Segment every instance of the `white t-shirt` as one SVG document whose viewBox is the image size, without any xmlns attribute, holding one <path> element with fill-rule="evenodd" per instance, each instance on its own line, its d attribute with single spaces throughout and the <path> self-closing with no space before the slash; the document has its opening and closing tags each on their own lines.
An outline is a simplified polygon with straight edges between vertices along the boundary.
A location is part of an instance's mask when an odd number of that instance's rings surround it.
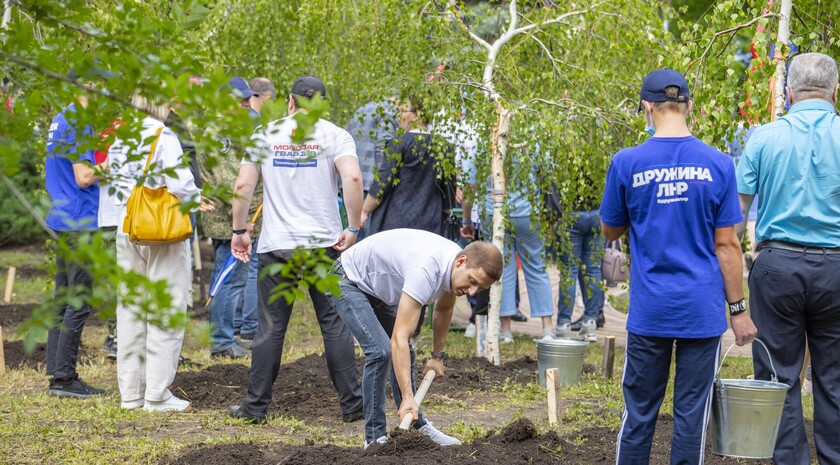
<svg viewBox="0 0 840 465">
<path fill-rule="evenodd" d="M 290 250 L 300 246 L 311 248 L 330 247 L 336 243 L 343 230 L 338 208 L 338 172 L 335 166 L 337 159 L 346 156 L 356 157 L 355 141 L 347 131 L 325 120 L 318 120 L 309 140 L 301 144 L 293 144 L 290 137 L 298 124 L 291 116 L 267 124 L 267 128 L 258 128 L 252 137 L 254 146 L 246 151 L 241 164 L 259 165 L 263 182 L 263 226 L 256 252 L 263 253 L 278 250 Z"/>
<path fill-rule="evenodd" d="M 116 192 L 114 192 L 114 195 L 108 194 L 112 187 L 110 183 L 100 183 L 98 214 L 98 226 L 101 228 L 118 226 L 120 218 L 120 209 L 117 205 Z"/>
<path fill-rule="evenodd" d="M 115 195 L 111 198 L 120 211 L 124 208 L 136 180 L 141 177 L 157 130 L 163 128 L 149 167 L 150 176 L 146 178 L 145 185 L 154 188 L 165 186 L 169 192 L 183 202 L 191 201 L 199 203 L 201 191 L 196 187 L 190 168 L 181 159 L 183 152 L 177 136 L 159 120 L 147 117 L 142 120 L 142 130 L 136 140 L 124 141 L 117 138 L 108 151 L 108 156 L 112 178 L 110 185 L 116 187 Z M 166 168 L 174 168 L 174 176 L 155 174 Z"/>
<path fill-rule="evenodd" d="M 438 299 L 443 292 L 451 290 L 451 273 L 453 264 L 462 249 L 456 243 L 437 234 L 421 230 L 409 229 L 394 229 L 371 235 L 341 254 L 340 260 L 348 279 L 356 284 L 362 291 L 379 299 L 389 305 L 397 305 L 403 292 L 422 304 L 427 304 Z"/>
</svg>

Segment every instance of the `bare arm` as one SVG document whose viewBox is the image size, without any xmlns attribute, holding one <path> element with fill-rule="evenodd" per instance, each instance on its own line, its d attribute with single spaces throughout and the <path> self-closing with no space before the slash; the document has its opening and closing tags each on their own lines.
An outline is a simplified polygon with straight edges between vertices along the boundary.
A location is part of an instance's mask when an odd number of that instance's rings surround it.
<svg viewBox="0 0 840 465">
<path fill-rule="evenodd" d="M 369 193 L 365 198 L 362 208 L 361 219 L 361 223 L 363 227 L 372 212 L 374 211 L 380 202 L 378 198 L 373 195 Z"/>
<path fill-rule="evenodd" d="M 715 228 L 715 251 L 720 267 L 724 283 L 725 294 L 727 302 L 734 303 L 744 299 L 743 284 L 743 262 L 740 242 L 735 232 L 735 226 Z M 748 314 L 745 312 L 730 318 L 730 323 L 738 345 L 743 345 L 752 341 L 757 334 L 757 330 Z"/>
<path fill-rule="evenodd" d="M 341 176 L 343 189 L 342 193 L 348 221 L 348 227 L 357 230 L 361 228 L 361 218 L 363 191 L 361 176 L 361 172 L 357 157 L 344 156 L 337 159 L 335 164 L 336 168 Z M 339 251 L 345 250 L 354 244 L 356 240 L 356 233 L 345 230 L 338 239 L 334 248 Z"/>
<path fill-rule="evenodd" d="M 77 184 L 80 188 L 86 188 L 99 181 L 101 172 L 107 171 L 107 161 L 100 164 L 95 167 L 89 163 L 84 161 L 73 164 L 74 177 Z"/>
<path fill-rule="evenodd" d="M 628 224 L 618 227 L 609 226 L 601 222 L 601 229 L 604 236 L 610 241 L 614 241 L 618 239 L 630 229 L 630 225 Z"/>
<path fill-rule="evenodd" d="M 402 403 L 399 407 L 399 415 L 401 419 L 407 412 L 412 412 L 415 421 L 418 417 L 418 407 L 415 401 L 411 380 L 411 360 L 409 344 L 409 339 L 413 334 L 419 321 L 422 304 L 403 292 L 399 303 L 396 318 L 391 338 L 391 349 L 393 369 L 402 395 Z"/>
<path fill-rule="evenodd" d="M 260 177 L 260 169 L 258 165 L 244 164 L 239 166 L 240 168 L 235 184 L 232 202 L 232 229 L 236 230 L 243 229 L 247 229 L 249 208 L 252 200 L 253 194 Z M 251 240 L 248 232 L 240 235 L 232 234 L 231 250 L 235 257 L 241 261 L 246 263 L 250 260 L 251 252 Z"/>
<path fill-rule="evenodd" d="M 754 199 L 754 195 L 743 194 L 739 194 L 739 198 L 741 206 L 743 221 L 735 226 L 735 230 L 738 238 L 742 238 L 746 229 L 746 225 L 748 220 L 748 214 Z"/>
</svg>

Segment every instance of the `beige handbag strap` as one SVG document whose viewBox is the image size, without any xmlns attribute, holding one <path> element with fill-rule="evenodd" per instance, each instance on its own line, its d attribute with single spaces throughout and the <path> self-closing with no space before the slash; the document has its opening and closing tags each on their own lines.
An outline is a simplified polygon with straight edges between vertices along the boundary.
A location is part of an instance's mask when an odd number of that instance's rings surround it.
<svg viewBox="0 0 840 465">
<path fill-rule="evenodd" d="M 161 134 L 164 127 L 161 127 L 156 131 L 155 138 L 151 146 L 149 155 L 143 173 L 144 177 L 145 176 L 150 165 L 152 159 L 155 153 L 157 144 L 159 140 Z"/>
</svg>

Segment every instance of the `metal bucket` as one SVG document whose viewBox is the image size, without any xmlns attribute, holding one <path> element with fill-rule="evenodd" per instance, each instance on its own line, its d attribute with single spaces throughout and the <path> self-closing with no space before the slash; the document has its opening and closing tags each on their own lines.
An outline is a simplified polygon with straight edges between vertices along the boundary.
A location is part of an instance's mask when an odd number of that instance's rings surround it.
<svg viewBox="0 0 840 465">
<path fill-rule="evenodd" d="M 557 368 L 559 372 L 559 383 L 564 386 L 576 385 L 580 383 L 586 349 L 588 346 L 588 342 L 568 340 L 537 340 L 537 356 L 539 376 L 539 382 L 542 387 L 546 386 L 545 370 L 551 368 Z"/>
<path fill-rule="evenodd" d="M 772 458 L 787 392 L 790 387 L 786 384 L 777 382 L 776 371 L 770 359 L 773 374 L 770 381 L 731 379 L 719 379 L 715 380 L 712 408 L 711 439 L 712 451 L 717 455 L 753 459 L 763 459 Z M 724 355 L 721 365 L 732 348 L 734 343 Z M 767 350 L 769 360 L 769 352 L 763 342 L 756 339 Z"/>
</svg>

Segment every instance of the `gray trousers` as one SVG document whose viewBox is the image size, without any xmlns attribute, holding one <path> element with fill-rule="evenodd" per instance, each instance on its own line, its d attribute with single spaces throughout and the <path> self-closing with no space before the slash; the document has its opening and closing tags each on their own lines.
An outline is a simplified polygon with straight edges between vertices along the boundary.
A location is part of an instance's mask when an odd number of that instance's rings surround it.
<svg viewBox="0 0 840 465">
<path fill-rule="evenodd" d="M 814 404 L 814 434 L 819 464 L 840 464 L 840 354 L 840 254 L 805 253 L 765 247 L 754 262 L 749 279 L 751 316 L 758 329 L 758 337 L 767 344 L 780 381 L 791 386 L 787 396 L 773 458 L 776 464 L 793 465 L 806 465 L 811 464 L 802 411 L 799 376 L 804 362 L 806 339 L 811 355 Z M 764 350 L 758 345 L 753 345 L 754 366 L 756 379 L 769 380 L 772 371 Z"/>
<path fill-rule="evenodd" d="M 242 406 L 252 415 L 266 416 L 272 397 L 272 386 L 278 375 L 280 366 L 285 336 L 294 303 L 282 297 L 269 304 L 269 298 L 273 289 L 283 283 L 297 285 L 295 280 L 272 274 L 260 280 L 258 284 L 258 312 L 259 322 L 254 341 L 248 391 Z M 350 331 L 333 308 L 325 295 L 312 286 L 309 292 L 321 329 L 330 378 L 337 391 L 342 412 L 347 414 L 360 410 L 363 403 L 361 386 L 357 369 L 353 339 Z M 292 251 L 274 251 L 258 254 L 260 272 L 267 266 L 277 263 L 285 263 L 291 256 Z M 333 249 L 327 249 L 329 255 L 335 258 Z"/>
</svg>

